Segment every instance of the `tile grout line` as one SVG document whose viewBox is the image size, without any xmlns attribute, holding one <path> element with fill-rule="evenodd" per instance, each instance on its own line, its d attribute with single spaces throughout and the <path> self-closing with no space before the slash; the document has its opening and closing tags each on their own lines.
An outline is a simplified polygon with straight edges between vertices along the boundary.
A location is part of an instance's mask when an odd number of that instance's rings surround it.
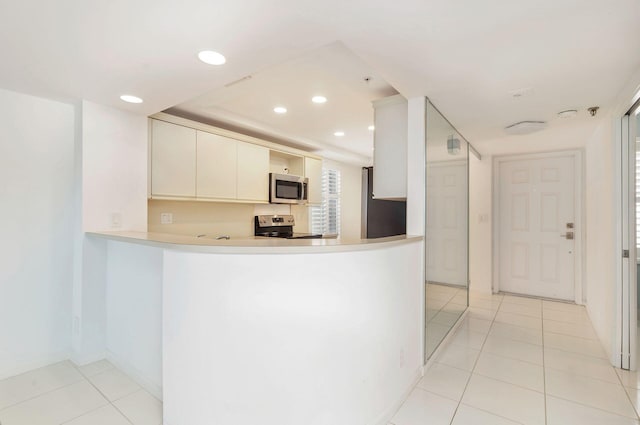
<svg viewBox="0 0 640 425">
<path fill-rule="evenodd" d="M 43 396 L 79 383 L 83 380 L 88 381 L 82 373 L 78 371 L 82 379 L 50 390 L 25 399 L 7 406 L 1 409 L 0 408 L 0 412 L 4 412 L 6 410 L 10 408 Z M 76 366 L 68 360 L 62 362 L 68 362 L 77 370 Z M 31 372 L 33 371 L 29 371 L 22 374 L 15 376 L 20 376 Z M 53 365 L 48 365 L 50 366 L 45 366 L 41 368 L 35 369 L 36 370 L 48 367 Z M 15 377 L 9 377 L 8 380 Z M 55 365 L 56 363 L 52 364 Z"/>
<path fill-rule="evenodd" d="M 556 395 L 549 395 L 554 398 L 565 401 L 569 403 L 574 404 L 591 409 L 606 413 L 610 415 L 617 416 L 617 417 L 632 420 L 636 420 L 629 417 L 613 411 L 604 409 L 593 405 L 587 404 Z"/>
<path fill-rule="evenodd" d="M 625 394 L 625 395 L 630 403 L 634 412 L 635 412 L 637 418 L 640 419 L 640 415 L 630 396 L 628 390 L 627 392 L 627 388 L 622 381 L 622 377 L 616 371 L 614 366 L 614 371 L 617 377 L 619 382 L 622 387 Z"/>
<path fill-rule="evenodd" d="M 496 313 L 491 321 L 490 325 L 479 351 L 478 357 L 477 357 L 473 366 L 469 374 L 469 377 L 461 394 L 458 403 L 449 423 L 449 425 L 452 425 L 455 418 L 459 409 L 470 382 L 473 376 L 473 372 L 476 367 L 480 357 L 482 354 L 484 346 L 495 321 L 495 318 L 502 304 L 504 297 L 501 297 Z M 469 305 L 467 308 L 471 307 Z"/>
<path fill-rule="evenodd" d="M 89 377 L 82 373 L 77 365 L 73 365 L 76 369 L 95 390 L 107 401 L 107 404 L 94 409 L 84 413 L 69 420 L 59 425 L 63 425 L 82 416 L 86 415 L 93 412 L 105 407 L 109 405 L 118 411 L 125 419 L 129 424 L 134 425 L 132 421 L 122 412 L 117 407 L 89 378 Z M 95 374 L 91 376 L 99 375 L 99 374 L 116 368 L 115 366 Z"/>
</svg>

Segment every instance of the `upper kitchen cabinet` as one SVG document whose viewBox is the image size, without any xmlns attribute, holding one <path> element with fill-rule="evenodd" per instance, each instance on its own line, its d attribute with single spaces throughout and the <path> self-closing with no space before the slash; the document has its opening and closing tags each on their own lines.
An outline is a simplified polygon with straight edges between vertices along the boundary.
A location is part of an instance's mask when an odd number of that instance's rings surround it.
<svg viewBox="0 0 640 425">
<path fill-rule="evenodd" d="M 322 204 L 322 160 L 309 157 L 304 157 L 304 175 L 309 179 L 308 186 L 308 204 Z"/>
<path fill-rule="evenodd" d="M 237 142 L 237 157 L 238 161 L 237 172 L 237 199 L 251 201 L 268 202 L 269 198 L 268 188 L 269 162 L 269 149 L 265 147 L 248 143 Z"/>
<path fill-rule="evenodd" d="M 216 127 L 164 113 L 158 113 L 151 118 L 151 198 L 160 199 L 164 198 L 203 201 L 255 203 L 269 203 L 269 173 L 304 175 L 310 178 L 309 203 L 321 203 L 321 180 L 322 160 L 313 154 Z"/>
<path fill-rule="evenodd" d="M 238 142 L 233 139 L 218 135 L 201 131 L 197 131 L 197 184 L 196 197 L 201 198 L 236 199 L 237 190 L 238 152 Z"/>
<path fill-rule="evenodd" d="M 151 120 L 151 195 L 158 197 L 187 197 L 192 198 L 196 196 L 196 130 L 182 126 L 157 120 Z"/>
<path fill-rule="evenodd" d="M 373 102 L 374 110 L 374 123 L 375 127 L 374 138 L 374 166 L 375 172 L 373 180 L 373 196 L 377 199 L 404 200 L 407 195 L 407 174 L 408 106 L 407 101 L 402 95 L 395 95 Z"/>
</svg>

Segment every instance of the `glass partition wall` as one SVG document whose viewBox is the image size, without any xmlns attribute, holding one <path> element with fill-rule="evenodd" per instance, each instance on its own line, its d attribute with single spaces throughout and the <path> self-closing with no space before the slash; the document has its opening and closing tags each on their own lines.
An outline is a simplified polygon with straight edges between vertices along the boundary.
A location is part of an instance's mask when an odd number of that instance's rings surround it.
<svg viewBox="0 0 640 425">
<path fill-rule="evenodd" d="M 435 351 L 468 306 L 468 206 L 469 144 L 434 106 L 427 99 L 426 114 L 426 156 L 425 261 L 425 292 L 426 296 L 425 339 L 425 362 Z"/>
</svg>

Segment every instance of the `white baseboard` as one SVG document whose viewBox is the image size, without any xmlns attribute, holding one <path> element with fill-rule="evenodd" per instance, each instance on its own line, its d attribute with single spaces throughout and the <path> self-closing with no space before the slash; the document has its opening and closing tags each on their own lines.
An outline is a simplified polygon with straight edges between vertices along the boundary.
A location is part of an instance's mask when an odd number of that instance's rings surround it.
<svg viewBox="0 0 640 425">
<path fill-rule="evenodd" d="M 83 354 L 81 355 L 72 351 L 70 359 L 76 366 L 83 366 L 106 358 L 106 352 L 102 352 L 89 354 Z"/>
<path fill-rule="evenodd" d="M 0 380 L 25 373 L 35 369 L 41 368 L 46 366 L 64 361 L 69 359 L 69 351 L 63 351 L 65 352 L 52 353 L 45 355 L 36 357 L 36 358 L 21 362 L 6 368 L 0 369 Z"/>
<path fill-rule="evenodd" d="M 155 383 L 140 372 L 128 362 L 121 359 L 111 352 L 107 351 L 106 359 L 125 374 L 158 399 L 162 401 L 162 386 Z"/>
<path fill-rule="evenodd" d="M 437 348 L 432 354 L 424 366 L 425 371 L 429 369 L 435 361 L 435 360 L 448 346 L 454 335 L 457 330 L 461 325 L 468 312 L 468 307 L 458 319 L 454 325 L 445 337 L 441 342 Z"/>
<path fill-rule="evenodd" d="M 424 369 L 423 367 L 419 367 L 413 374 L 413 377 L 409 386 L 405 390 L 380 417 L 379 419 L 373 422 L 373 425 L 388 425 L 390 421 L 396 413 L 400 408 L 406 399 L 411 393 L 415 387 L 422 377 Z"/>
</svg>

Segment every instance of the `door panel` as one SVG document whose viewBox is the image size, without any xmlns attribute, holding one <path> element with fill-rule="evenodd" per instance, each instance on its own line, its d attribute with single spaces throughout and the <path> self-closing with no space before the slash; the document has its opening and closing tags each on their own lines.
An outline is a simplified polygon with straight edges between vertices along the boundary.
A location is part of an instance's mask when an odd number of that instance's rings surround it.
<svg viewBox="0 0 640 425">
<path fill-rule="evenodd" d="M 557 156 L 539 157 L 528 159 L 507 160 L 500 162 L 499 169 L 499 215 L 501 219 L 499 223 L 499 286 L 503 291 L 543 297 L 571 300 L 575 298 L 574 256 L 575 250 L 575 239 L 564 238 L 568 231 L 575 232 L 575 228 L 568 228 L 568 223 L 575 223 L 575 207 L 574 156 L 561 154 Z"/>
<path fill-rule="evenodd" d="M 466 286 L 467 274 L 467 172 L 466 163 L 458 161 L 449 161 L 445 162 L 429 164 L 427 179 L 427 238 L 426 243 L 427 281 L 457 285 Z"/>
</svg>

